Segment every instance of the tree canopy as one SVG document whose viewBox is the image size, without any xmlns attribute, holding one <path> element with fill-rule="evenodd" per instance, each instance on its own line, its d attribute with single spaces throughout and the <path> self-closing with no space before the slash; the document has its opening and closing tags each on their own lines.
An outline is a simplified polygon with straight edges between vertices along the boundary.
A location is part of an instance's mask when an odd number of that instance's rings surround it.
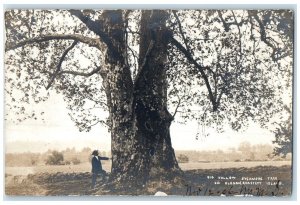
<svg viewBox="0 0 300 205">
<path fill-rule="evenodd" d="M 169 42 L 166 63 L 168 87 L 168 106 L 172 116 L 183 122 L 191 119 L 195 119 L 205 126 L 213 126 L 221 132 L 224 124 L 229 124 L 233 130 L 239 130 L 247 125 L 252 120 L 263 126 L 268 126 L 271 118 L 276 119 L 277 114 L 286 112 L 283 105 L 291 107 L 293 61 L 293 12 L 289 10 L 168 10 L 167 25 Z M 33 118 L 39 119 L 44 113 L 36 113 L 32 107 L 25 105 L 47 100 L 52 90 L 62 94 L 68 106 L 70 117 L 81 131 L 88 131 L 95 125 L 99 123 L 111 127 L 106 115 L 102 116 L 100 110 L 108 110 L 101 74 L 105 74 L 106 65 L 105 52 L 114 52 L 109 37 L 101 30 L 103 10 L 7 10 L 5 14 L 6 44 L 5 68 L 5 85 L 7 110 L 6 114 L 8 119 L 11 113 L 15 113 L 19 116 L 17 121 Z M 138 74 L 138 63 L 142 64 L 144 59 L 139 59 L 139 49 L 140 41 L 141 14 L 141 10 L 122 10 L 125 20 L 126 58 L 133 84 Z"/>
</svg>

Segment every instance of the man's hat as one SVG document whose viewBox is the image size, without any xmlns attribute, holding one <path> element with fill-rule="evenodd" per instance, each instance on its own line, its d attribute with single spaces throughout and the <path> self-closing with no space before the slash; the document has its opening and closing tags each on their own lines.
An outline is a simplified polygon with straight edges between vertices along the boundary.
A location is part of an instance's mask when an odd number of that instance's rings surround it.
<svg viewBox="0 0 300 205">
<path fill-rule="evenodd" d="M 93 155 L 97 156 L 99 154 L 98 151 L 99 150 L 95 150 L 92 152 L 92 156 Z"/>
</svg>

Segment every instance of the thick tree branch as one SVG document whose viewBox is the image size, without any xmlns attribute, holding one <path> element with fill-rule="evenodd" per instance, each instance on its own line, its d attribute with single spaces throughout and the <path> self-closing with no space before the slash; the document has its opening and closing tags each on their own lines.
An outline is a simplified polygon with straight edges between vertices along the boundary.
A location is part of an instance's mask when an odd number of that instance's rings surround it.
<svg viewBox="0 0 300 205">
<path fill-rule="evenodd" d="M 219 17 L 221 20 L 223 24 L 225 31 L 228 32 L 229 30 L 229 26 L 231 25 L 228 25 L 224 19 L 220 10 L 216 11 L 218 12 Z"/>
<path fill-rule="evenodd" d="M 108 35 L 102 30 L 103 26 L 101 21 L 94 21 L 90 19 L 90 18 L 86 16 L 79 10 L 69 10 L 70 14 L 75 16 L 84 23 L 87 27 L 89 29 L 101 37 L 103 41 L 107 44 L 110 39 Z"/>
<path fill-rule="evenodd" d="M 97 67 L 97 68 L 87 73 L 75 71 L 62 71 L 58 73 L 58 75 L 67 74 L 69 74 L 81 76 L 89 77 L 98 72 L 101 70 L 101 67 Z"/>
<path fill-rule="evenodd" d="M 6 43 L 6 46 L 5 51 L 7 51 L 11 50 L 31 44 L 44 42 L 52 40 L 71 40 L 78 41 L 85 44 L 89 45 L 91 47 L 95 47 L 99 49 L 101 44 L 99 40 L 83 36 L 76 34 L 54 34 L 52 35 L 45 35 L 29 39 L 25 40 L 15 44 L 13 43 Z"/>
<path fill-rule="evenodd" d="M 187 39 L 186 39 L 182 29 L 182 26 L 178 16 L 176 12 L 177 11 L 172 10 L 174 11 L 172 11 L 178 23 L 179 29 L 179 31 L 182 37 L 184 43 L 188 52 L 190 52 L 189 45 L 188 47 Z"/>
<path fill-rule="evenodd" d="M 221 90 L 221 92 L 216 101 L 217 106 L 221 105 L 220 104 L 221 99 L 223 94 L 224 94 L 225 90 L 223 87 Z"/>
<path fill-rule="evenodd" d="M 89 29 L 98 35 L 101 39 L 107 46 L 109 50 L 113 53 L 113 55 L 119 56 L 120 55 L 113 44 L 111 39 L 105 31 L 104 32 L 103 26 L 103 22 L 101 21 L 94 21 L 90 19 L 90 18 L 86 16 L 79 10 L 69 10 L 70 13 L 75 16 L 84 23 L 87 27 Z"/>
<path fill-rule="evenodd" d="M 143 60 L 143 62 L 137 74 L 135 79 L 135 83 L 133 84 L 136 84 L 137 83 L 139 79 L 142 74 L 142 73 L 148 62 L 149 58 L 150 55 L 154 47 L 154 42 L 155 44 L 154 40 L 151 40 L 148 47 L 147 51 Z"/>
<path fill-rule="evenodd" d="M 173 120 L 175 117 L 175 116 L 177 113 L 181 103 L 181 99 L 178 95 L 178 103 L 172 116 Z"/>
<path fill-rule="evenodd" d="M 66 49 L 62 55 L 57 66 L 56 70 L 53 74 L 46 88 L 48 90 L 50 88 L 59 72 L 61 70 L 61 66 L 65 58 L 69 51 L 75 47 L 78 42 L 79 41 L 74 41 L 71 46 Z"/>
<path fill-rule="evenodd" d="M 260 33 L 261 39 L 264 43 L 272 49 L 272 53 L 271 56 L 273 61 L 278 60 L 275 57 L 275 53 L 277 50 L 277 48 L 270 42 L 269 42 L 267 37 L 266 32 L 264 25 L 260 19 L 259 18 L 257 14 L 257 11 L 249 11 L 248 13 L 251 18 L 251 16 L 255 19 L 258 24 L 260 29 Z"/>
<path fill-rule="evenodd" d="M 213 108 L 214 112 L 217 108 L 217 106 L 215 98 L 213 95 L 213 93 L 207 76 L 204 71 L 204 69 L 207 67 L 204 67 L 198 64 L 194 58 L 192 56 L 176 39 L 172 38 L 170 42 L 178 48 L 185 56 L 199 71 L 205 82 L 205 84 L 208 90 L 210 100 L 213 106 Z"/>
</svg>

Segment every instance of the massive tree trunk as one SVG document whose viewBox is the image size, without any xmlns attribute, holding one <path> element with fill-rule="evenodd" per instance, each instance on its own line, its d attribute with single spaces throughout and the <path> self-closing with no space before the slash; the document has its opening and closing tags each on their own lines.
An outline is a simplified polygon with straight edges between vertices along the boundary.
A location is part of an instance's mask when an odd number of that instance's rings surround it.
<svg viewBox="0 0 300 205">
<path fill-rule="evenodd" d="M 124 19 L 122 11 L 118 10 L 113 11 L 104 11 L 102 15 L 103 23 L 103 29 L 110 39 L 111 44 L 106 51 L 105 62 L 105 67 L 102 72 L 102 76 L 106 93 L 108 107 L 109 109 L 109 120 L 111 135 L 112 171 L 111 169 L 112 177 L 117 179 L 126 172 L 124 165 L 130 160 L 132 143 L 134 139 L 134 134 L 133 130 L 134 124 L 134 118 L 132 109 L 133 97 L 133 83 L 130 72 L 130 68 L 126 63 L 126 55 L 125 57 L 126 49 Z"/>
<path fill-rule="evenodd" d="M 173 119 L 167 108 L 167 84 L 165 64 L 167 57 L 168 31 L 166 27 L 166 20 L 168 17 L 167 11 L 157 10 L 152 11 L 143 11 L 141 22 L 141 26 L 140 33 L 142 34 L 140 39 L 139 66 L 139 70 L 137 78 L 135 82 L 135 88 L 134 92 L 135 96 L 135 111 L 137 123 L 137 133 L 138 141 L 141 146 L 139 152 L 143 154 L 142 159 L 139 164 L 141 170 L 145 181 L 151 176 L 171 174 L 179 169 L 171 143 L 170 132 L 170 126 Z"/>
<path fill-rule="evenodd" d="M 134 83 L 130 74 L 130 69 L 126 63 L 125 21 L 121 11 L 107 11 L 102 15 L 104 20 L 104 29 L 110 38 L 112 43 L 112 48 L 107 49 L 106 56 L 106 68 L 102 75 L 106 92 L 110 115 L 111 132 L 112 142 L 111 146 L 112 152 L 112 177 L 118 181 L 129 181 L 138 184 L 144 184 L 153 176 L 171 175 L 179 169 L 172 146 L 169 129 L 173 119 L 167 108 L 167 85 L 165 64 L 167 51 L 168 38 L 166 24 L 167 13 L 164 11 L 152 11 L 143 11 L 141 22 L 140 55 L 139 70 Z"/>
</svg>

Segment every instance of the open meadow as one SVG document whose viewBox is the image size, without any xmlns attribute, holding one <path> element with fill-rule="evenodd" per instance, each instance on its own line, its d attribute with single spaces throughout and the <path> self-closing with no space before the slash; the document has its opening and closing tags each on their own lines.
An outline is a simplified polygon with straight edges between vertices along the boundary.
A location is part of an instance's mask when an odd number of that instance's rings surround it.
<svg viewBox="0 0 300 205">
<path fill-rule="evenodd" d="M 131 190 L 130 192 L 122 190 L 112 190 L 109 186 L 105 186 L 108 181 L 108 175 L 102 178 L 98 179 L 99 184 L 96 190 L 91 190 L 91 164 L 87 162 L 76 165 L 49 165 L 26 167 L 6 167 L 5 182 L 5 191 L 6 195 L 32 195 L 36 196 L 53 195 L 112 195 L 116 194 L 143 195 L 152 195 L 158 191 L 163 191 L 169 195 L 197 195 L 201 196 L 206 195 L 234 195 L 283 196 L 291 194 L 291 161 L 255 161 L 253 162 L 198 162 L 180 163 L 180 166 L 184 172 L 183 178 L 168 182 L 160 179 L 154 180 L 147 184 L 143 190 Z M 106 162 L 102 166 L 105 171 L 109 172 L 112 163 Z"/>
<path fill-rule="evenodd" d="M 66 173 L 70 173 L 91 172 L 91 165 L 88 161 L 80 164 L 74 165 L 73 164 L 67 165 L 41 165 L 37 166 L 19 167 L 18 166 L 14 167 L 6 167 L 6 174 L 11 176 L 24 175 L 42 173 L 54 173 L 61 172 Z M 178 163 L 182 170 L 207 169 L 215 169 L 238 168 L 243 167 L 248 168 L 259 166 L 274 166 L 278 167 L 280 166 L 287 165 L 291 166 L 291 161 L 252 161 L 248 162 L 198 162 Z M 106 172 L 110 172 L 111 166 L 111 162 L 102 162 L 102 167 Z"/>
</svg>

